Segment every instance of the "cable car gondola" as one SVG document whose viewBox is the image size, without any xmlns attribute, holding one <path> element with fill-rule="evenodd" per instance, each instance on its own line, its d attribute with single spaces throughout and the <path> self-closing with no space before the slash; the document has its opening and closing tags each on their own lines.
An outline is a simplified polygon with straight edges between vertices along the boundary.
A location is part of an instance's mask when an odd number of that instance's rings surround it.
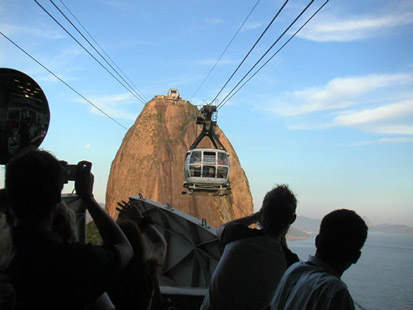
<svg viewBox="0 0 413 310">
<path fill-rule="evenodd" d="M 224 195 L 230 193 L 230 187 L 229 176 L 230 172 L 229 155 L 217 136 L 214 131 L 214 126 L 216 125 L 216 121 L 212 119 L 213 114 L 216 113 L 216 106 L 207 104 L 202 107 L 201 112 L 204 117 L 197 117 L 197 124 L 203 124 L 202 131 L 190 148 L 186 154 L 184 171 L 186 179 L 182 185 L 189 190 L 191 195 L 195 192 L 211 192 L 220 195 Z M 212 143 L 215 148 L 196 148 L 204 137 L 209 137 Z"/>
</svg>

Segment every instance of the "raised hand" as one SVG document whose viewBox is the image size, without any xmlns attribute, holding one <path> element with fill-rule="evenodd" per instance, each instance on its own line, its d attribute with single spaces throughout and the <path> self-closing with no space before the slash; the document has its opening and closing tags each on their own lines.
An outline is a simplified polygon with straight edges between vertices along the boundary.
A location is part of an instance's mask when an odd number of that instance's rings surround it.
<svg viewBox="0 0 413 310">
<path fill-rule="evenodd" d="M 94 177 L 92 173 L 91 172 L 91 163 L 87 161 L 82 161 L 78 163 L 77 167 L 75 185 L 76 192 L 81 199 L 85 200 L 89 200 L 87 199 L 93 198 L 93 191 Z"/>
<path fill-rule="evenodd" d="M 127 219 L 134 221 L 139 226 L 143 218 L 143 216 L 140 210 L 135 206 L 134 206 L 129 202 L 121 201 L 123 202 L 118 202 L 117 205 L 120 206 L 115 209 L 119 211 L 118 218 L 118 220 Z"/>
</svg>

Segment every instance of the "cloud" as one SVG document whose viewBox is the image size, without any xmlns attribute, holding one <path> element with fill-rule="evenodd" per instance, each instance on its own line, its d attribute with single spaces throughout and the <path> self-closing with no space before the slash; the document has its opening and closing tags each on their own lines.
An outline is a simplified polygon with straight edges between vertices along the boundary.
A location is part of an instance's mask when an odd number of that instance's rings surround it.
<svg viewBox="0 0 413 310">
<path fill-rule="evenodd" d="M 349 77 L 341 77 L 335 78 L 322 87 L 313 87 L 285 94 L 283 98 L 279 99 L 274 111 L 283 116 L 294 116 L 329 110 L 335 110 L 349 107 L 360 104 L 364 96 L 370 94 L 374 91 L 378 91 L 387 88 L 397 87 L 409 85 L 413 86 L 413 74 L 409 73 L 402 73 L 398 74 L 375 74 L 363 76 Z"/>
<path fill-rule="evenodd" d="M 287 93 L 271 102 L 272 106 L 266 109 L 285 119 L 287 128 L 294 130 L 321 130 L 333 127 L 349 127 L 372 133 L 403 135 L 413 135 L 413 74 L 407 73 L 399 73 L 395 74 L 379 74 L 351 77 L 339 77 L 330 81 L 324 86 L 312 87 Z"/>
<path fill-rule="evenodd" d="M 244 25 L 241 30 L 242 31 L 247 31 L 256 29 L 261 27 L 262 25 L 262 23 L 258 22 L 251 22 L 244 24 Z"/>
<path fill-rule="evenodd" d="M 122 1 L 114 0 L 95 0 L 95 2 L 97 2 L 113 8 L 122 9 L 126 8 L 125 7 L 124 3 Z"/>
<path fill-rule="evenodd" d="M 215 65 L 215 64 L 217 60 L 209 59 L 201 59 L 203 60 L 198 60 L 194 62 L 195 64 L 202 65 L 206 65 L 210 66 Z M 230 59 L 221 59 L 218 64 L 219 65 L 228 65 L 237 64 L 241 61 L 240 60 Z"/>
<path fill-rule="evenodd" d="M 208 18 L 210 19 L 206 19 L 205 22 L 208 24 L 212 25 L 216 25 L 220 24 L 224 22 L 224 20 L 219 18 Z"/>
<path fill-rule="evenodd" d="M 23 25 L 0 24 L 0 28 L 2 32 L 8 36 L 24 35 L 26 37 L 39 37 L 52 40 L 55 39 L 61 39 L 65 37 L 63 33 L 57 29 L 52 29 L 45 27 L 41 25 L 37 25 L 32 27 Z"/>
<path fill-rule="evenodd" d="M 409 116 L 413 116 L 413 99 L 404 102 L 387 105 L 372 109 L 368 109 L 357 111 L 344 112 L 344 114 L 336 117 L 335 122 L 336 124 L 345 125 L 356 125 L 370 123 L 380 121 L 386 121 L 392 119 L 399 118 L 403 118 Z"/>
<path fill-rule="evenodd" d="M 314 41 L 323 42 L 331 41 L 338 42 L 344 42 L 364 39 L 380 35 L 383 31 L 402 26 L 408 25 L 413 23 L 413 11 L 411 10 L 406 12 L 398 13 L 395 12 L 391 14 L 383 16 L 371 16 L 349 17 L 338 17 L 325 14 L 317 19 L 319 22 L 311 23 L 304 28 L 300 32 L 297 36 L 306 39 Z"/>
<path fill-rule="evenodd" d="M 91 102 L 97 106 L 110 116 L 116 119 L 132 120 L 133 121 L 136 119 L 137 115 L 136 113 L 132 113 L 128 111 L 128 106 L 136 105 L 136 99 L 129 93 L 116 95 L 100 97 L 90 97 L 88 98 Z M 91 112 L 98 115 L 105 116 L 99 110 L 92 106 L 90 108 Z M 87 104 L 87 103 L 80 99 L 76 101 Z"/>
<path fill-rule="evenodd" d="M 393 137 L 389 138 L 383 138 L 376 140 L 368 141 L 364 141 L 352 144 L 350 145 L 353 146 L 362 146 L 366 145 L 383 144 L 392 144 L 409 143 L 413 143 L 413 138 L 407 137 Z"/>
<path fill-rule="evenodd" d="M 413 135 L 413 99 L 382 106 L 376 108 L 359 110 L 357 111 L 347 111 L 333 119 L 333 124 L 341 126 L 354 127 L 370 132 L 386 134 L 394 134 Z"/>
</svg>

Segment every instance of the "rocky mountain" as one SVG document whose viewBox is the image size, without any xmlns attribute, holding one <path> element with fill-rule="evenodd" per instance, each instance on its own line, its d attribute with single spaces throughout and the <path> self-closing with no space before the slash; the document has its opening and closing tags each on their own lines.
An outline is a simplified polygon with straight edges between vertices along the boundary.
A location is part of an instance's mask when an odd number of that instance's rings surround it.
<svg viewBox="0 0 413 310">
<path fill-rule="evenodd" d="M 298 216 L 295 222 L 293 223 L 289 233 L 293 237 L 300 237 L 300 231 L 306 233 L 318 233 L 321 220 L 319 219 L 313 219 L 306 217 L 302 216 Z M 385 224 L 373 225 L 371 221 L 367 217 L 363 217 L 363 219 L 366 223 L 369 228 L 369 232 L 399 233 L 402 234 L 413 234 L 413 227 L 405 225 L 397 225 Z M 293 227 L 296 230 L 292 230 Z"/>
<path fill-rule="evenodd" d="M 297 217 L 296 221 L 292 224 L 292 228 L 293 227 L 304 232 L 311 233 L 318 232 L 319 230 L 321 220 L 319 219 L 314 219 L 302 216 L 297 216 Z"/>
<path fill-rule="evenodd" d="M 155 96 L 144 108 L 132 127 L 127 132 L 112 164 L 107 187 L 106 200 L 106 209 L 112 217 L 117 217 L 116 202 L 123 200 L 127 200 L 129 196 L 141 193 L 144 197 L 164 204 L 168 203 L 175 208 L 198 218 L 204 218 L 213 226 L 218 226 L 227 221 L 253 213 L 253 206 L 252 199 L 247 178 L 235 151 L 223 132 L 217 126 L 216 131 L 222 143 L 230 155 L 230 163 L 231 167 L 230 176 L 232 194 L 224 196 L 202 195 L 183 195 L 184 188 L 182 186 L 184 179 L 183 167 L 186 153 L 202 129 L 200 125 L 196 125 L 196 116 L 200 114 L 198 108 L 186 100 L 169 98 L 165 96 Z M 198 147 L 212 147 L 209 138 L 204 138 Z"/>
<path fill-rule="evenodd" d="M 289 229 L 289 230 L 286 237 L 290 240 L 302 240 L 306 239 L 310 237 L 310 233 L 303 231 L 292 226 Z"/>
<path fill-rule="evenodd" d="M 409 234 L 413 234 L 413 228 L 409 226 L 403 225 L 396 225 L 384 224 L 381 224 L 370 227 L 369 230 L 371 232 L 379 232 L 392 233 Z"/>
</svg>

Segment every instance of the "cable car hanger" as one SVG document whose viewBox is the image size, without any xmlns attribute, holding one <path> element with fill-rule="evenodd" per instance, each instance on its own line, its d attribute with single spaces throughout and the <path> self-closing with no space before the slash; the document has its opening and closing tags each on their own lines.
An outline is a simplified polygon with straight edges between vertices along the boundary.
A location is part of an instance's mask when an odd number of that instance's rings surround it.
<svg viewBox="0 0 413 310">
<path fill-rule="evenodd" d="M 218 137 L 215 133 L 214 129 L 217 123 L 216 120 L 213 120 L 213 114 L 217 112 L 217 106 L 209 104 L 205 104 L 200 111 L 204 116 L 197 116 L 196 124 L 202 124 L 203 126 L 202 130 L 192 145 L 191 144 L 190 150 L 194 150 L 204 137 L 208 137 L 216 149 L 220 149 L 227 151 L 223 145 L 220 141 Z"/>
</svg>

